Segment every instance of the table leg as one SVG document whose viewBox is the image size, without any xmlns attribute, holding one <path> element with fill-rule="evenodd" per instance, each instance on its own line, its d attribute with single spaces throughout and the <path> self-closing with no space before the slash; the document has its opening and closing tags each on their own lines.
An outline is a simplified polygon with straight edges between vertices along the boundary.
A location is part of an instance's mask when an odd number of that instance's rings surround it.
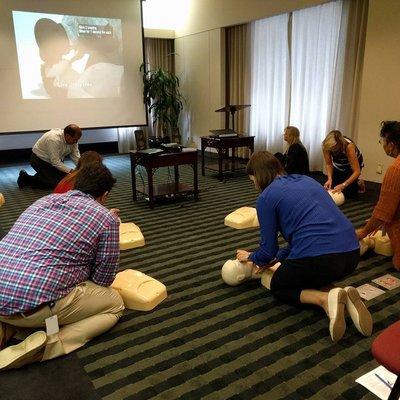
<svg viewBox="0 0 400 400">
<path fill-rule="evenodd" d="M 175 165 L 174 167 L 174 171 L 175 187 L 175 194 L 178 194 L 179 192 L 179 169 L 178 165 Z"/>
<path fill-rule="evenodd" d="M 232 149 L 231 166 L 231 170 L 232 172 L 235 171 L 235 152 L 236 148 L 234 146 Z"/>
<path fill-rule="evenodd" d="M 218 155 L 218 177 L 221 182 L 223 179 L 222 167 L 223 161 L 223 157 L 224 151 L 222 148 L 218 147 L 217 149 Z"/>
<path fill-rule="evenodd" d="M 194 179 L 194 196 L 195 200 L 197 200 L 199 199 L 198 192 L 198 166 L 197 155 L 193 165 Z"/>
<path fill-rule="evenodd" d="M 178 182 L 179 184 L 179 172 L 178 165 L 175 165 L 174 168 L 174 175 L 176 185 Z"/>
<path fill-rule="evenodd" d="M 253 154 L 254 152 L 254 142 L 249 146 L 250 150 L 250 153 Z"/>
<path fill-rule="evenodd" d="M 201 147 L 201 164 L 202 172 L 202 176 L 205 176 L 205 146 L 206 148 L 205 143 L 204 145 L 202 140 Z"/>
<path fill-rule="evenodd" d="M 137 200 L 136 181 L 136 161 L 134 156 L 131 152 L 130 156 L 131 166 L 131 175 L 132 193 L 132 197 L 133 201 L 135 201 Z"/>
<path fill-rule="evenodd" d="M 151 209 L 155 208 L 154 207 L 154 196 L 153 177 L 153 169 L 148 167 L 146 169 L 148 177 L 148 184 L 149 200 L 149 204 Z"/>
</svg>

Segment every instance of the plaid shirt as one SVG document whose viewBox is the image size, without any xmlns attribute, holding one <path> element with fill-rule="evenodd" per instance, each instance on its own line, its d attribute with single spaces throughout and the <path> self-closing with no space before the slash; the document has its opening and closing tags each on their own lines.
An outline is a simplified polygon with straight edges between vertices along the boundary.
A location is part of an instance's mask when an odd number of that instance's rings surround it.
<svg viewBox="0 0 400 400">
<path fill-rule="evenodd" d="M 23 212 L 10 231 L 0 243 L 0 315 L 6 316 L 29 311 L 44 303 L 57 300 L 65 296 L 75 287 L 88 279 L 101 286 L 109 286 L 115 278 L 119 259 L 119 224 L 111 212 L 94 200 L 90 195 L 75 190 L 62 194 L 53 194 L 40 199 Z"/>
</svg>

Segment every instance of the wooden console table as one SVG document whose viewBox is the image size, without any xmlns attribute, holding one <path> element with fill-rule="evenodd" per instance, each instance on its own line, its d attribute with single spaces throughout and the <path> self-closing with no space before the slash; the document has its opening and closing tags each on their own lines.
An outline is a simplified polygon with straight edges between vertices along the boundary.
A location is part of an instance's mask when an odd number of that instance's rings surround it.
<svg viewBox="0 0 400 400">
<path fill-rule="evenodd" d="M 168 195 L 181 195 L 193 193 L 196 200 L 198 200 L 198 163 L 197 150 L 193 150 L 185 151 L 184 148 L 182 152 L 170 153 L 148 154 L 135 151 L 130 151 L 131 173 L 133 201 L 137 201 L 137 192 L 147 195 L 149 199 L 150 208 L 153 209 L 157 197 L 164 197 Z M 154 185 L 153 178 L 155 171 L 159 168 L 173 166 L 175 182 Z M 186 164 L 191 165 L 193 169 L 193 186 L 179 182 L 179 165 L 184 165 Z M 138 189 L 136 182 L 136 166 L 145 167 L 147 174 L 147 184 Z"/>
<path fill-rule="evenodd" d="M 255 152 L 254 151 L 254 136 L 242 136 L 240 135 L 236 137 L 219 137 L 205 136 L 201 137 L 201 159 L 202 175 L 205 176 L 205 159 L 204 155 L 206 147 L 214 148 L 217 150 L 218 156 L 218 177 L 221 181 L 223 178 L 223 172 L 222 167 L 224 154 L 229 153 L 229 149 L 232 149 L 232 154 L 231 159 L 232 163 L 231 167 L 231 171 L 234 171 L 236 169 L 234 164 L 236 156 L 236 148 L 241 147 L 245 147 L 249 148 L 251 153 Z"/>
</svg>

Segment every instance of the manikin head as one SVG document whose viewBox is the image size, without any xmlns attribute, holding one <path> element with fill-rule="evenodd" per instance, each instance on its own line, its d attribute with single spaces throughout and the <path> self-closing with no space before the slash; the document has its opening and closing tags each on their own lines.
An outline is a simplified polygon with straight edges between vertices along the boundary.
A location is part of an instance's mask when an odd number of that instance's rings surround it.
<svg viewBox="0 0 400 400">
<path fill-rule="evenodd" d="M 64 136 L 66 143 L 72 145 L 77 143 L 80 139 L 82 135 L 82 132 L 80 127 L 74 124 L 69 124 L 71 125 L 67 125 L 64 129 Z"/>
<path fill-rule="evenodd" d="M 334 194 L 332 190 L 327 191 L 337 206 L 339 206 L 343 205 L 345 201 L 345 197 L 343 193 L 341 192 L 335 192 Z"/>
<path fill-rule="evenodd" d="M 102 164 L 96 164 L 92 163 L 80 169 L 77 174 L 74 189 L 90 195 L 97 201 L 101 204 L 105 204 L 108 195 L 114 185 L 116 181 L 107 167 Z"/>
<path fill-rule="evenodd" d="M 229 260 L 225 262 L 222 268 L 221 273 L 222 278 L 225 283 L 231 286 L 236 286 L 247 280 L 255 278 L 261 278 L 261 275 L 253 275 L 253 268 L 250 263 L 245 262 L 241 262 L 236 259 L 234 260 Z"/>
<path fill-rule="evenodd" d="M 41 18 L 35 23 L 34 31 L 36 42 L 39 48 L 40 57 L 44 63 L 51 65 L 58 63 L 62 58 L 62 56 L 67 54 L 71 48 L 68 36 L 63 25 L 47 18 Z"/>
</svg>

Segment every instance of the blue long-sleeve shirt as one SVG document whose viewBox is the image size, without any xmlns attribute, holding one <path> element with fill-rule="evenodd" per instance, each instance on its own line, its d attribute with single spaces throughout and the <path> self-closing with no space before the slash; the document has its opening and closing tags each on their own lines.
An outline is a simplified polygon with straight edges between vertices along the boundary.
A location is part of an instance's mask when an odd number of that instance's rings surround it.
<svg viewBox="0 0 400 400">
<path fill-rule="evenodd" d="M 260 226 L 260 247 L 250 255 L 249 259 L 259 266 L 265 265 L 273 260 L 296 259 L 334 253 L 350 252 L 359 248 L 359 244 L 353 227 L 350 222 L 336 205 L 323 187 L 313 179 L 302 175 L 284 175 L 276 178 L 258 197 L 256 208 Z M 279 250 L 277 236 L 279 231 L 289 245 L 285 248 Z"/>
</svg>

